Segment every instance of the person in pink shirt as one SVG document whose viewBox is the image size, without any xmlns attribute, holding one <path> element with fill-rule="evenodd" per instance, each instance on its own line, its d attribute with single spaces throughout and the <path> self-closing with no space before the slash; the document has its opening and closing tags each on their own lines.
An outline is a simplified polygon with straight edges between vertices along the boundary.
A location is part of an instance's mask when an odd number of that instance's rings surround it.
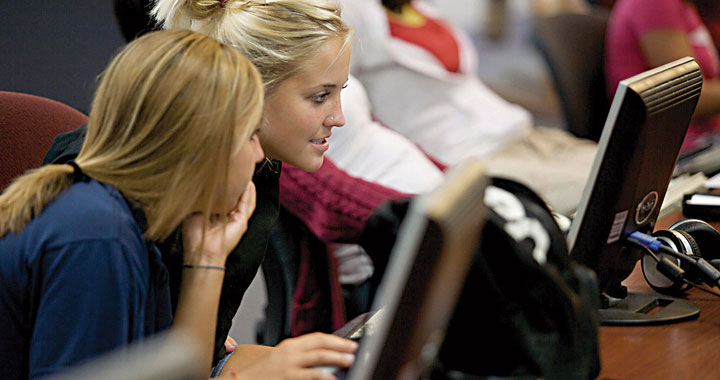
<svg viewBox="0 0 720 380">
<path fill-rule="evenodd" d="M 611 98 L 617 88 L 620 81 L 650 69 L 686 56 L 693 56 L 703 71 L 704 81 L 702 93 L 681 151 L 685 152 L 697 149 L 709 143 L 720 134 L 720 82 L 718 78 L 720 67 L 717 51 L 708 30 L 703 23 L 695 6 L 698 1 L 682 0 L 617 0 L 611 13 L 607 30 L 605 60 L 606 78 Z"/>
</svg>

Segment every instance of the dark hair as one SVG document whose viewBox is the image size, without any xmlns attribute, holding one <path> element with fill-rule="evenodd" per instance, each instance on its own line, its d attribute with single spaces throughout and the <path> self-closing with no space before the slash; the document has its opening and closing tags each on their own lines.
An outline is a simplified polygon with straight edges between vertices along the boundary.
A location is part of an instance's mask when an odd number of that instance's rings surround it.
<svg viewBox="0 0 720 380">
<path fill-rule="evenodd" d="M 382 2 L 383 6 L 394 12 L 399 12 L 404 5 L 408 4 L 413 0 L 382 0 Z"/>
<path fill-rule="evenodd" d="M 706 17 L 712 17 L 720 12 L 720 3 L 716 0 L 693 0 L 692 2 L 696 7 L 700 15 Z M 713 17 L 717 19 L 717 16 Z"/>
<path fill-rule="evenodd" d="M 115 17 L 122 34 L 127 42 L 129 42 L 151 31 L 159 30 L 160 28 L 155 21 L 149 14 L 152 4 L 152 0 L 114 0 L 113 4 Z"/>
</svg>

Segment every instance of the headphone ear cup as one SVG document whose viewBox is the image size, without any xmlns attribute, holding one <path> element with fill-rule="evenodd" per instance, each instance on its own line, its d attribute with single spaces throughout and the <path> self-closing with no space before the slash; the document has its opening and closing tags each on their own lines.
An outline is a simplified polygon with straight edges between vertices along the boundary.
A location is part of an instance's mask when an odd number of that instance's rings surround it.
<svg viewBox="0 0 720 380">
<path fill-rule="evenodd" d="M 702 259 L 702 251 L 695 239 L 687 232 L 680 230 L 669 230 L 673 233 L 678 234 L 678 238 L 684 242 L 691 249 L 684 251 L 679 251 L 680 253 L 684 253 L 690 256 L 694 256 Z M 685 277 L 686 279 L 695 283 L 701 283 L 703 282 L 701 274 L 696 267 L 687 264 L 683 261 L 681 268 L 685 270 Z"/>
<path fill-rule="evenodd" d="M 703 258 L 707 260 L 720 259 L 720 233 L 708 223 L 698 219 L 687 219 L 678 222 L 669 227 L 670 230 L 682 231 L 690 235 L 696 243 Z"/>
<path fill-rule="evenodd" d="M 698 257 L 702 257 L 702 252 L 699 245 L 692 235 L 682 230 L 670 230 L 670 232 L 678 235 L 677 237 L 680 242 L 681 240 L 683 247 L 686 249 L 678 251 L 681 253 L 685 253 L 689 255 L 693 255 Z"/>
<path fill-rule="evenodd" d="M 679 296 L 690 287 L 684 282 L 671 280 L 656 269 L 657 263 L 650 255 L 643 255 L 641 259 L 641 267 L 645 280 L 652 289 L 659 293 L 668 295 Z M 665 230 L 653 232 L 653 236 L 657 237 L 662 243 L 680 253 L 684 253 L 693 249 L 694 240 L 692 243 L 686 238 L 690 236 L 677 231 Z M 687 268 L 683 261 L 666 253 L 658 252 L 657 256 L 666 258 L 673 262 L 687 272 Z"/>
</svg>

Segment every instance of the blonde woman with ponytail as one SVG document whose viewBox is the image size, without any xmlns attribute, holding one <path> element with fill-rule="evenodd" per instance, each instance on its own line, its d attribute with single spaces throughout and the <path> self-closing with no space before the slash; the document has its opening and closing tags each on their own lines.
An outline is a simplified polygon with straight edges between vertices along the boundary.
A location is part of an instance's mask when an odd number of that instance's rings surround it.
<svg viewBox="0 0 720 380">
<path fill-rule="evenodd" d="M 262 77 L 266 92 L 263 120 L 258 136 L 266 156 L 276 165 L 282 162 L 308 172 L 316 171 L 322 166 L 333 128 L 344 126 L 345 120 L 341 105 L 341 92 L 348 80 L 350 56 L 349 43 L 352 31 L 341 18 L 338 2 L 333 0 L 156 0 L 151 13 L 163 28 L 187 28 L 206 34 L 236 48 L 257 67 Z M 235 372 L 249 379 L 286 379 L 303 378 L 334 379 L 333 375 L 310 368 L 321 364 L 346 367 L 353 362 L 346 354 L 354 351 L 355 344 L 350 341 L 337 341 L 334 336 L 316 333 L 287 340 L 272 349 L 256 346 L 238 346 L 221 373 Z M 220 327 L 229 328 L 229 320 L 223 320 L 221 311 Z M 234 308 L 228 304 L 231 318 L 240 302 Z M 242 290 L 235 290 L 242 298 Z"/>
<path fill-rule="evenodd" d="M 153 32 L 129 44 L 107 66 L 93 100 L 84 144 L 77 158 L 68 164 L 43 166 L 16 179 L 0 197 L 0 359 L 0 379 L 39 378 L 171 327 L 189 332 L 198 344 L 201 363 L 210 373 L 218 303 L 226 257 L 244 233 L 255 206 L 255 189 L 251 181 L 254 165 L 264 157 L 256 135 L 262 112 L 263 86 L 256 69 L 238 51 L 204 35 L 185 30 Z M 172 316 L 166 270 L 156 244 L 182 224 L 185 251 L 183 281 L 176 313 Z"/>
<path fill-rule="evenodd" d="M 351 30 L 340 17 L 340 9 L 337 0 L 156 0 L 152 14 L 164 28 L 186 28 L 208 35 L 236 48 L 253 62 L 261 74 L 265 86 L 266 102 L 263 127 L 257 134 L 267 157 L 287 163 L 306 171 L 315 171 L 322 165 L 324 153 L 328 148 L 332 128 L 344 126 L 344 117 L 340 102 L 340 92 L 348 80 L 350 54 L 349 45 Z"/>
</svg>

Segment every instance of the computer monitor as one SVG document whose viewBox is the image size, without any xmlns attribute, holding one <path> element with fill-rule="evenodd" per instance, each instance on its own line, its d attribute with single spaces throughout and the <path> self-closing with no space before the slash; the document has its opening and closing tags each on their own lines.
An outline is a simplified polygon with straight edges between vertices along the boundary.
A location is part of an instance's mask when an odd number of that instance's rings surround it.
<svg viewBox="0 0 720 380">
<path fill-rule="evenodd" d="M 624 239 L 634 231 L 649 233 L 653 231 L 678 155 L 702 88 L 702 73 L 697 63 L 689 56 L 621 81 L 615 95 L 598 145 L 598 149 L 589 178 L 568 235 L 568 242 L 572 258 L 596 271 L 605 303 L 599 314 L 604 324 L 662 323 L 675 319 L 691 318 L 696 311 L 679 311 L 681 315 L 672 315 L 684 306 L 693 309 L 694 305 L 683 302 L 668 304 L 673 300 L 629 294 L 621 284 L 633 270 L 642 253 L 637 249 L 628 249 Z M 650 314 L 644 312 L 653 308 L 653 302 L 666 310 Z"/>
<path fill-rule="evenodd" d="M 353 380 L 406 378 L 416 379 L 429 370 L 443 341 L 447 325 L 453 313 L 466 276 L 479 243 L 481 231 L 484 224 L 486 209 L 483 200 L 487 181 L 484 175 L 483 164 L 472 159 L 449 172 L 444 183 L 433 192 L 419 196 L 412 200 L 407 214 L 403 221 L 385 273 L 379 287 L 372 309 L 378 310 L 371 330 L 362 336 L 356 359 L 346 378 Z"/>
<path fill-rule="evenodd" d="M 206 378 L 209 374 L 202 373 L 196 342 L 189 335 L 175 331 L 160 333 L 147 338 L 141 342 L 136 342 L 88 360 L 68 369 L 43 378 L 45 380 L 92 380 L 96 379 L 111 380 L 131 379 L 138 380 L 164 380 L 168 379 L 187 380 Z"/>
</svg>

